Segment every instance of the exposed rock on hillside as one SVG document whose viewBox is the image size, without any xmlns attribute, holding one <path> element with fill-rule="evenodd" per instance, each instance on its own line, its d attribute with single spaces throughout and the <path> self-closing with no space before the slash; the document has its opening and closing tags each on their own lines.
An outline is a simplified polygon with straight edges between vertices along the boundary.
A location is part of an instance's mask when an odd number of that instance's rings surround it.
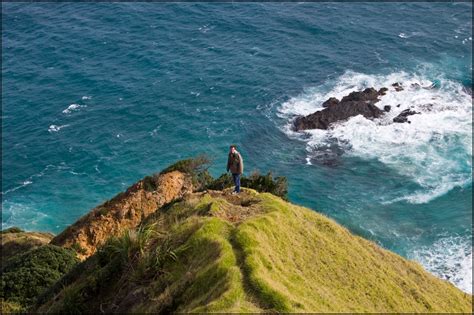
<svg viewBox="0 0 474 315">
<path fill-rule="evenodd" d="M 85 259 L 94 253 L 98 246 L 102 245 L 109 237 L 119 235 L 123 230 L 137 227 L 142 221 L 145 218 L 164 205 L 173 201 L 192 191 L 192 182 L 190 176 L 178 171 L 171 172 L 146 178 L 131 186 L 126 192 L 119 194 L 110 200 L 102 204 L 95 208 L 61 233 L 52 239 L 51 244 L 75 249 L 80 259 Z"/>
</svg>

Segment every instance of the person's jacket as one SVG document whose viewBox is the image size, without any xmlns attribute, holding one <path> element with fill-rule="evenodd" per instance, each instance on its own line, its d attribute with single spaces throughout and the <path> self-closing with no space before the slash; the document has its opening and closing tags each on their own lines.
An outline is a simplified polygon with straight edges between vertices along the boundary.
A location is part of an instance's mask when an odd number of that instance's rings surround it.
<svg viewBox="0 0 474 315">
<path fill-rule="evenodd" d="M 236 153 L 229 153 L 227 165 L 227 171 L 229 171 L 230 170 L 232 174 L 242 174 L 243 172 L 243 161 L 242 157 L 239 152 L 234 152 Z"/>
</svg>

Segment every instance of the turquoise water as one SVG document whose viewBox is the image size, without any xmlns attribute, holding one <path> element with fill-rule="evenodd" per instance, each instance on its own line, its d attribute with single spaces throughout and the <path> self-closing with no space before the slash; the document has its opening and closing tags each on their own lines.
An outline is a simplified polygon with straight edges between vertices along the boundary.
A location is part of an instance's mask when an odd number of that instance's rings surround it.
<svg viewBox="0 0 474 315">
<path fill-rule="evenodd" d="M 328 215 L 352 230 L 408 258 L 417 260 L 439 277 L 448 279 L 465 291 L 472 292 L 472 101 L 469 91 L 472 83 L 472 3 L 408 3 L 198 4 L 110 3 L 24 4 L 2 3 L 2 227 L 19 226 L 25 229 L 59 232 L 93 207 L 124 189 L 139 179 L 185 157 L 206 153 L 215 160 L 210 172 L 216 176 L 224 172 L 228 144 L 237 143 L 246 163 L 247 172 L 257 169 L 289 177 L 290 201 L 310 207 Z M 314 112 L 328 96 L 342 97 L 351 91 L 373 86 L 387 86 L 398 81 L 405 85 L 403 92 L 390 91 L 377 105 L 393 105 L 392 115 L 413 105 L 422 113 L 411 117 L 412 124 L 390 124 L 390 116 L 374 123 L 358 116 L 327 131 L 292 132 L 288 127 L 296 115 Z M 435 89 L 416 88 L 412 83 L 427 87 L 434 83 Z"/>
</svg>

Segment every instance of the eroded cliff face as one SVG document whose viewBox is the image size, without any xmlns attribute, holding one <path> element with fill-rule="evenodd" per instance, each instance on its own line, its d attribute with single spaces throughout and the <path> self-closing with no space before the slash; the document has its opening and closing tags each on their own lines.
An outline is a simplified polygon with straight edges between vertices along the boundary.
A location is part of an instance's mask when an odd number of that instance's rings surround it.
<svg viewBox="0 0 474 315">
<path fill-rule="evenodd" d="M 192 192 L 193 188 L 191 177 L 188 175 L 178 171 L 173 171 L 168 173 L 158 175 L 141 180 L 130 187 L 125 192 L 120 193 L 110 200 L 98 206 L 85 215 L 72 225 L 51 240 L 51 244 L 64 247 L 75 249 L 79 259 L 83 260 L 95 253 L 98 246 L 102 245 L 109 237 L 119 235 L 124 229 L 132 229 L 136 227 L 146 218 L 164 205 L 180 198 L 186 194 Z"/>
</svg>

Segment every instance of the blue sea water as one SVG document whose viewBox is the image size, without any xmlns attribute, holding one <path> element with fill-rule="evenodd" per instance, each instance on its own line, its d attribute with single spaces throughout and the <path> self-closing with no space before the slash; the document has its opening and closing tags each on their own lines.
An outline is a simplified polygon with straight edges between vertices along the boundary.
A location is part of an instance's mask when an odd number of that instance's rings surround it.
<svg viewBox="0 0 474 315">
<path fill-rule="evenodd" d="M 2 228 L 18 226 L 24 229 L 59 232 L 91 209 L 146 175 L 156 172 L 174 161 L 205 152 L 215 160 L 210 172 L 217 176 L 224 171 L 228 144 L 238 144 L 245 161 L 247 173 L 257 169 L 289 177 L 289 200 L 326 214 L 352 230 L 404 256 L 418 261 L 437 276 L 448 279 L 466 292 L 472 292 L 472 96 L 472 3 L 260 3 L 248 4 L 68 3 L 2 3 Z M 378 88 L 400 81 L 405 89 L 400 92 L 390 91 L 377 105 L 392 105 L 392 110 L 385 119 L 370 121 L 362 117 L 355 117 L 327 131 L 292 132 L 289 127 L 294 117 L 321 109 L 321 103 L 330 96 L 342 97 L 352 91 L 374 86 Z M 411 116 L 412 124 L 392 124 L 391 117 L 412 105 L 422 114 Z"/>
</svg>

